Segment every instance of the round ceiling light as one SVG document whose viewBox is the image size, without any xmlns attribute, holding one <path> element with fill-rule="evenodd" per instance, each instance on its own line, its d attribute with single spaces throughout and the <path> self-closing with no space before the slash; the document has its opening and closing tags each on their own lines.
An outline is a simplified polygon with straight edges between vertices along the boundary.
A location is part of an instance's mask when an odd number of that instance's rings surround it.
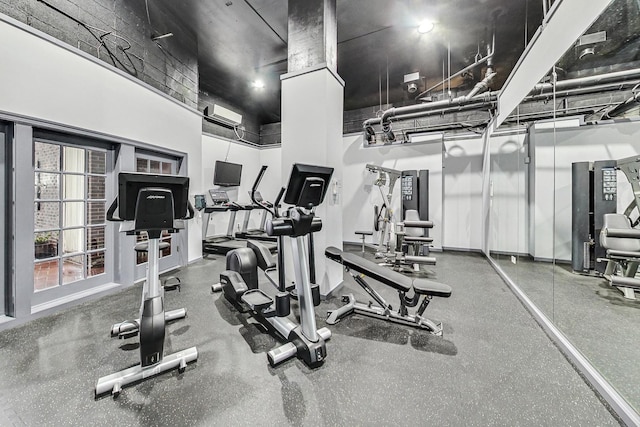
<svg viewBox="0 0 640 427">
<path fill-rule="evenodd" d="M 261 80 L 254 80 L 252 83 L 252 87 L 256 89 L 263 89 L 265 86 L 264 82 Z"/>
<path fill-rule="evenodd" d="M 427 20 L 425 20 L 419 25 L 417 31 L 421 34 L 425 34 L 431 32 L 434 28 L 435 25 L 433 21 Z"/>
</svg>

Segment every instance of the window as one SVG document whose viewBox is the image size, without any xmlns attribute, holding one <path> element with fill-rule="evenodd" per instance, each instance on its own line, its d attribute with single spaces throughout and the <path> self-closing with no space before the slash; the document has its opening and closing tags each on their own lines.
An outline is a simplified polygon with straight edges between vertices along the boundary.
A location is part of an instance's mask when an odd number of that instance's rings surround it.
<svg viewBox="0 0 640 427">
<path fill-rule="evenodd" d="M 137 154 L 136 157 L 136 172 L 158 174 L 175 174 L 175 161 L 165 160 L 160 159 Z M 161 242 L 169 243 L 169 246 L 160 251 L 160 258 L 167 257 L 172 254 L 172 244 L 171 234 L 164 230 L 161 238 Z M 148 257 L 146 252 L 136 252 L 137 254 L 136 264 L 139 265 L 147 262 Z M 148 240 L 146 233 L 137 236 L 137 243 Z"/>
<path fill-rule="evenodd" d="M 106 189 L 106 151 L 35 141 L 34 146 L 35 172 L 34 229 L 34 290 L 39 291 L 56 287 L 105 273 Z"/>
</svg>

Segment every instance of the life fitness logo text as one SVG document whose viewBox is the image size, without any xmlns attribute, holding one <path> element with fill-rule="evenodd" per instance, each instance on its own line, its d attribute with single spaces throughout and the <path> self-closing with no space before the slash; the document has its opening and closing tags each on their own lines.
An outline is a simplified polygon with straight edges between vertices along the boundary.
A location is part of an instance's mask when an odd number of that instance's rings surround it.
<svg viewBox="0 0 640 427">
<path fill-rule="evenodd" d="M 167 198 L 163 195 L 151 195 L 147 196 L 147 199 L 163 199 Z"/>
</svg>

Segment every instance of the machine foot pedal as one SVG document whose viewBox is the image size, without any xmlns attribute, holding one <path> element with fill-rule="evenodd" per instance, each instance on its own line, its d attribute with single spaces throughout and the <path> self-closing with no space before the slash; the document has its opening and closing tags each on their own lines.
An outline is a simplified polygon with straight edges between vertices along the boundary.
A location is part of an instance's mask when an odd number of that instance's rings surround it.
<svg viewBox="0 0 640 427">
<path fill-rule="evenodd" d="M 169 277 L 163 281 L 162 286 L 163 286 L 165 291 L 172 291 L 177 289 L 180 293 L 181 289 L 181 282 L 180 278 L 174 276 L 170 276 L 172 277 Z"/>
<path fill-rule="evenodd" d="M 246 304 L 253 310 L 258 311 L 262 311 L 267 308 L 271 306 L 273 302 L 272 298 L 267 295 L 259 289 L 255 289 L 247 291 L 241 296 L 241 300 Z"/>
</svg>

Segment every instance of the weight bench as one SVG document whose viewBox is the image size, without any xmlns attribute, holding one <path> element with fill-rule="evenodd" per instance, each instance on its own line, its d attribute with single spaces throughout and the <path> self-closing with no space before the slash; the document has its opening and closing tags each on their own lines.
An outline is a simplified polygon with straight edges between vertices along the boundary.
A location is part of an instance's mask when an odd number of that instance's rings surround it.
<svg viewBox="0 0 640 427">
<path fill-rule="evenodd" d="M 447 285 L 424 279 L 413 279 L 358 256 L 350 253 L 345 253 L 334 247 L 327 247 L 324 256 L 343 265 L 346 271 L 350 272 L 355 281 L 374 299 L 378 306 L 371 302 L 364 304 L 356 301 L 353 294 L 343 296 L 343 301 L 345 305 L 328 313 L 327 324 L 333 325 L 349 314 L 356 313 L 405 325 L 428 330 L 432 334 L 440 336 L 443 334 L 442 324 L 423 317 L 423 313 L 434 296 L 448 298 L 453 290 Z M 392 306 L 364 280 L 364 275 L 398 290 L 400 307 L 397 312 L 393 310 Z M 408 308 L 419 306 L 414 314 L 409 314 Z M 405 294 L 413 290 L 413 296 L 409 297 Z"/>
</svg>

